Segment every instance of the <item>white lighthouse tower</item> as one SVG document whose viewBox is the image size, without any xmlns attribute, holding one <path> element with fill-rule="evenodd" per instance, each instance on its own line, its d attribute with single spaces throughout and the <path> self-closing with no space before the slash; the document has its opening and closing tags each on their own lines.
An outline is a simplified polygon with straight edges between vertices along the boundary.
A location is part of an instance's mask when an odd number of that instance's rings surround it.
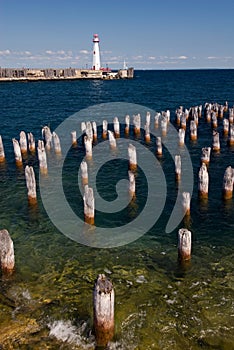
<svg viewBox="0 0 234 350">
<path fill-rule="evenodd" d="M 94 34 L 93 37 L 93 65 L 92 69 L 95 70 L 100 70 L 101 65 L 100 62 L 100 58 L 99 43 L 99 39 L 98 34 Z"/>
</svg>

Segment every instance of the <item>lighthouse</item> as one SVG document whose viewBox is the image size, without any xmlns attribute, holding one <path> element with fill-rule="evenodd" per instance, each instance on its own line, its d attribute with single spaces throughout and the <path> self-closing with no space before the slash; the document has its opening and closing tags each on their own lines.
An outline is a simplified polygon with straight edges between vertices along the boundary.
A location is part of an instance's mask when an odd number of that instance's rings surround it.
<svg viewBox="0 0 234 350">
<path fill-rule="evenodd" d="M 94 34 L 93 37 L 93 65 L 92 69 L 95 70 L 100 70 L 101 65 L 100 62 L 100 58 L 99 43 L 99 39 L 98 34 Z"/>
</svg>

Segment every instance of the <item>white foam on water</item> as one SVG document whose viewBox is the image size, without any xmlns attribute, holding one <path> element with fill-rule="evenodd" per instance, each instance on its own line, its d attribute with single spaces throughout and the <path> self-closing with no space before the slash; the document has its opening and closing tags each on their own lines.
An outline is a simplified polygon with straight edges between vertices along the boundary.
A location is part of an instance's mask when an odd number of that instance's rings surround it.
<svg viewBox="0 0 234 350">
<path fill-rule="evenodd" d="M 49 330 L 50 328 L 49 336 L 53 336 L 54 337 L 58 340 L 64 342 L 65 342 L 76 345 L 82 346 L 82 349 L 93 349 L 94 347 L 94 339 L 90 337 L 89 339 L 82 335 L 87 325 L 86 323 L 83 323 L 80 328 L 75 327 L 70 320 L 66 321 L 62 320 L 57 320 L 52 323 L 48 324 Z"/>
</svg>

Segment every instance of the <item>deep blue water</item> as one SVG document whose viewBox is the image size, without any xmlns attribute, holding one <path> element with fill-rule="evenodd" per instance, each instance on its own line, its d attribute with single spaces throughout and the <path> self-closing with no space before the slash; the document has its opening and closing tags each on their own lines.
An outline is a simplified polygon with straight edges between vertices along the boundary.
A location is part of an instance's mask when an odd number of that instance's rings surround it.
<svg viewBox="0 0 234 350">
<path fill-rule="evenodd" d="M 191 204 L 191 216 L 183 221 L 170 233 L 165 233 L 165 227 L 175 203 L 177 192 L 173 171 L 173 163 L 166 149 L 159 163 L 166 177 L 167 189 L 166 205 L 157 223 L 140 239 L 124 247 L 109 249 L 95 249 L 75 242 L 62 235 L 51 222 L 43 206 L 38 188 L 38 207 L 28 207 L 23 168 L 16 168 L 11 138 L 18 138 L 21 130 L 33 132 L 37 141 L 41 136 L 41 128 L 48 124 L 53 131 L 69 116 L 86 108 L 104 103 L 123 102 L 141 105 L 158 112 L 170 109 L 172 125 L 178 129 L 174 121 L 175 110 L 180 106 L 187 108 L 209 102 L 222 104 L 227 100 L 231 108 L 234 104 L 234 70 L 195 70 L 173 71 L 135 71 L 135 79 L 110 81 L 78 81 L 34 82 L 30 83 L 12 82 L 0 84 L 0 125 L 7 161 L 0 165 L 0 228 L 8 228 L 14 242 L 16 258 L 16 270 L 10 280 L 2 280 L 0 290 L 0 328 L 5 333 L 7 323 L 14 329 L 21 321 L 23 325 L 33 319 L 38 324 L 38 332 L 26 333 L 26 340 L 19 340 L 20 347 L 40 349 L 45 345 L 69 347 L 59 336 L 64 329 L 74 347 L 78 349 L 93 348 L 92 327 L 92 289 L 97 274 L 107 270 L 115 286 L 116 294 L 116 334 L 111 349 L 180 349 L 184 347 L 190 349 L 230 349 L 234 346 L 233 329 L 233 254 L 234 208 L 233 200 L 222 201 L 222 178 L 227 165 L 234 167 L 234 149 L 228 146 L 227 140 L 222 133 L 222 118 L 217 121 L 221 139 L 221 151 L 217 153 L 212 152 L 209 168 L 210 179 L 209 198 L 207 202 L 200 202 L 197 192 L 197 175 L 200 164 L 201 147 L 212 146 L 212 128 L 202 115 L 199 122 L 197 142 L 190 142 L 187 130 L 186 143 L 192 162 L 194 174 L 194 188 Z M 78 165 L 84 155 L 84 150 L 80 139 L 77 148 L 71 149 L 65 164 L 63 185 L 72 209 L 82 217 L 83 204 L 82 195 L 76 191 Z M 96 220 L 99 225 L 111 227 L 123 224 L 142 211 L 147 196 L 146 185 L 143 173 L 139 170 L 137 180 L 137 193 L 135 205 L 115 215 L 98 213 Z M 117 197 L 114 189 L 117 178 L 127 178 L 127 164 L 110 162 L 99 173 L 99 189 L 105 199 L 113 200 Z M 188 227 L 193 233 L 193 255 L 189 267 L 184 271 L 177 263 L 176 232 L 182 226 Z M 37 157 L 28 152 L 23 161 L 23 165 L 29 164 L 34 166 L 38 186 L 39 176 Z M 146 144 L 141 137 L 142 146 L 154 152 L 154 143 Z M 124 116 L 119 116 L 121 127 L 121 138 L 124 138 Z M 110 124 L 116 115 L 109 115 Z M 97 142 L 101 143 L 100 127 Z M 136 140 L 131 130 L 129 138 Z M 104 119 L 99 108 L 100 122 Z M 55 210 L 59 203 L 54 203 Z M 53 337 L 53 330 L 57 337 Z"/>
</svg>

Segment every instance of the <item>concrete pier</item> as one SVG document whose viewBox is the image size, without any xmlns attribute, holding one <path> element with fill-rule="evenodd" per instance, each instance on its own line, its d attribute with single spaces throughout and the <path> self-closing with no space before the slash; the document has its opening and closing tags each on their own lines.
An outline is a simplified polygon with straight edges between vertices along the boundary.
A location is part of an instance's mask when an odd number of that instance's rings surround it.
<svg viewBox="0 0 234 350">
<path fill-rule="evenodd" d="M 105 69 L 95 70 L 91 69 L 69 68 L 65 68 L 60 69 L 56 68 L 36 69 L 26 68 L 0 68 L 0 81 L 33 81 L 56 80 L 64 80 L 87 79 L 100 79 L 104 80 L 121 79 L 132 79 L 134 76 L 134 68 L 122 69 L 114 72 L 109 69 Z"/>
</svg>

